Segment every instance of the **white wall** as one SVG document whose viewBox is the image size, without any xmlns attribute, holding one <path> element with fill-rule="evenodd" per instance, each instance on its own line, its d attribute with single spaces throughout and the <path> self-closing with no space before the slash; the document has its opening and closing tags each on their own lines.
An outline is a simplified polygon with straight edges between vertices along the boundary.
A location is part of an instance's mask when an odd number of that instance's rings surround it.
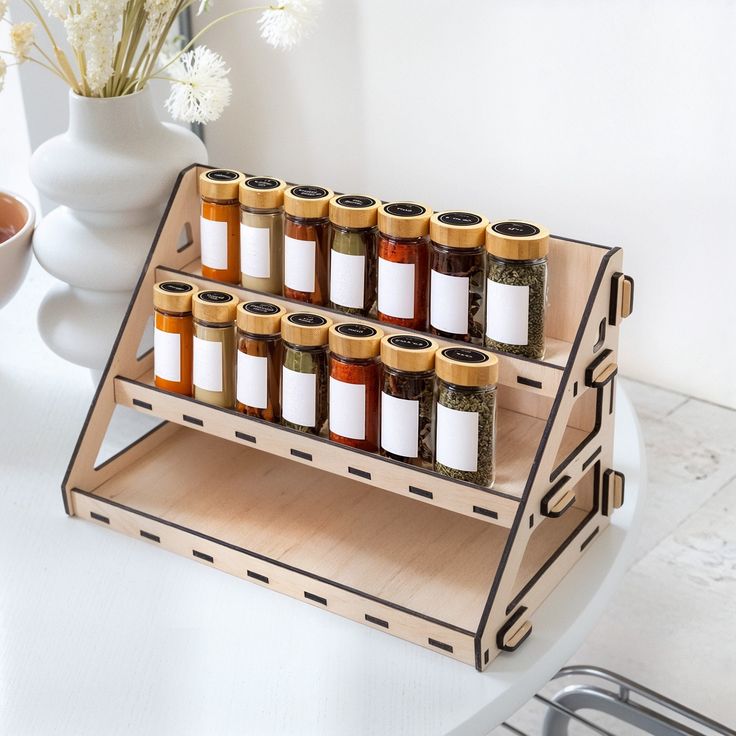
<svg viewBox="0 0 736 736">
<path fill-rule="evenodd" d="M 624 323 L 621 369 L 626 375 L 736 408 L 736 326 L 736 231 L 732 219 L 736 211 L 736 4 L 730 0 L 525 0 L 448 2 L 444 0 L 325 0 L 319 31 L 293 53 L 275 52 L 259 40 L 252 15 L 217 29 L 205 40 L 233 66 L 234 102 L 223 118 L 205 131 L 211 161 L 259 173 L 391 198 L 416 198 L 439 208 L 478 209 L 492 218 L 521 217 L 545 222 L 556 234 L 625 247 L 625 270 L 636 278 L 636 313 Z M 223 0 L 214 6 L 221 13 L 237 4 Z"/>
</svg>

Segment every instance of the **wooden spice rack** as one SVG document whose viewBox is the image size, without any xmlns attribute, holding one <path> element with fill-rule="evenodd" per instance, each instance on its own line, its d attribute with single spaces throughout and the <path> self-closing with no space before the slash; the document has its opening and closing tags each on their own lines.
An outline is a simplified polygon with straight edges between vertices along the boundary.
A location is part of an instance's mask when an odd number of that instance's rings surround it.
<svg viewBox="0 0 736 736">
<path fill-rule="evenodd" d="M 207 167 L 192 165 L 179 176 L 78 441 L 62 486 L 66 511 L 162 547 L 484 669 L 500 651 L 514 651 L 532 631 L 533 612 L 607 524 L 609 515 L 623 502 L 623 476 L 611 468 L 619 327 L 633 307 L 633 281 L 622 273 L 622 250 L 553 237 L 549 260 L 550 304 L 545 361 L 534 361 L 500 353 L 496 482 L 492 489 L 458 481 L 161 390 L 153 385 L 153 353 L 136 354 L 151 312 L 154 281 L 184 277 L 201 287 L 217 285 L 200 275 L 198 174 Z M 163 420 L 158 426 L 102 464 L 95 463 L 116 405 L 129 407 Z M 266 298 L 292 311 L 305 308 L 302 303 L 227 286 L 241 299 Z M 329 309 L 306 307 L 338 321 L 360 321 Z M 387 334 L 400 331 L 381 323 Z"/>
</svg>

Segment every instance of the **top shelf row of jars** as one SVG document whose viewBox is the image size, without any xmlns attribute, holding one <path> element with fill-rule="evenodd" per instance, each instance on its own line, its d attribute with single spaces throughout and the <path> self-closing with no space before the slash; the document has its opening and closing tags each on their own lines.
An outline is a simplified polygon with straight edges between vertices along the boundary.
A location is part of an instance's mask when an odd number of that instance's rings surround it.
<svg viewBox="0 0 736 736">
<path fill-rule="evenodd" d="M 281 179 L 259 176 L 250 177 L 231 169 L 210 169 L 199 177 L 201 260 L 203 277 L 320 306 L 326 306 L 354 316 L 374 317 L 383 322 L 534 359 L 545 357 L 544 323 L 547 306 L 547 262 L 550 232 L 540 225 L 522 221 L 490 222 L 480 214 L 461 211 L 433 212 L 431 208 L 418 202 L 387 202 L 365 195 L 336 195 L 327 188 L 308 185 L 289 186 Z"/>
</svg>

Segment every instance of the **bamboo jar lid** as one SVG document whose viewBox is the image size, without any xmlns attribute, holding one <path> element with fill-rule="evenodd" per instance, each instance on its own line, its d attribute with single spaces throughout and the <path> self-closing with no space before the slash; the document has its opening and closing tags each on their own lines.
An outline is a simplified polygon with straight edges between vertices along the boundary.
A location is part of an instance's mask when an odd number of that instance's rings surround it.
<svg viewBox="0 0 736 736">
<path fill-rule="evenodd" d="M 493 385 L 497 383 L 499 370 L 497 357 L 489 352 L 472 348 L 456 347 L 442 348 L 436 355 L 435 369 L 437 377 L 449 383 L 465 386 L 476 387 Z"/>
<path fill-rule="evenodd" d="M 486 230 L 486 250 L 494 256 L 510 260 L 533 260 L 547 256 L 549 249 L 549 231 L 541 225 L 522 221 L 500 221 L 489 224 Z"/>
<path fill-rule="evenodd" d="M 239 200 L 241 205 L 255 209 L 277 209 L 283 206 L 286 183 L 282 180 L 269 177 L 256 176 L 244 178 L 239 184 Z"/>
<path fill-rule="evenodd" d="M 433 213 L 432 209 L 422 203 L 414 202 L 390 202 L 380 206 L 378 213 L 378 227 L 381 232 L 397 238 L 417 238 L 426 236 L 429 232 L 429 222 Z"/>
<path fill-rule="evenodd" d="M 288 313 L 282 318 L 281 327 L 282 340 L 295 345 L 309 347 L 317 347 L 329 345 L 329 330 L 332 325 L 332 320 L 311 312 Z"/>
<path fill-rule="evenodd" d="M 153 291 L 153 301 L 154 307 L 166 311 L 182 313 L 188 313 L 192 311 L 192 299 L 195 293 L 195 289 L 193 285 L 184 281 L 174 281 L 173 280 L 155 283 Z"/>
<path fill-rule="evenodd" d="M 286 213 L 296 217 L 316 219 L 329 217 L 329 203 L 335 193 L 330 190 L 319 186 L 303 185 L 297 185 L 286 189 L 284 197 L 284 205 Z"/>
<path fill-rule="evenodd" d="M 332 325 L 329 330 L 329 346 L 331 351 L 342 357 L 349 359 L 369 359 L 377 357 L 380 353 L 380 344 L 384 334 L 382 330 L 368 325 L 357 323 L 341 323 L 336 325 Z"/>
<path fill-rule="evenodd" d="M 192 301 L 193 313 L 194 318 L 205 322 L 225 324 L 231 323 L 235 320 L 238 301 L 231 293 L 218 290 L 203 290 L 197 292 Z"/>
<path fill-rule="evenodd" d="M 425 372 L 433 370 L 435 365 L 435 354 L 438 348 L 438 343 L 431 339 L 410 334 L 396 334 L 385 336 L 381 341 L 381 358 L 384 364 L 392 368 L 408 372 Z"/>
<path fill-rule="evenodd" d="M 329 215 L 331 222 L 338 226 L 347 228 L 360 229 L 375 227 L 377 222 L 377 211 L 381 200 L 363 195 L 337 195 L 331 200 L 329 206 Z"/>
<path fill-rule="evenodd" d="M 489 223 L 487 218 L 477 214 L 463 211 L 446 211 L 439 213 L 433 213 L 430 222 L 430 237 L 433 242 L 452 248 L 477 248 L 483 246 L 486 240 L 486 229 Z"/>
<path fill-rule="evenodd" d="M 258 301 L 240 302 L 237 308 L 237 325 L 239 329 L 250 334 L 263 335 L 277 335 L 281 329 L 281 321 L 286 312 L 283 308 L 270 302 Z"/>
<path fill-rule="evenodd" d="M 200 174 L 199 181 L 199 190 L 200 196 L 210 199 L 223 201 L 238 200 L 238 193 L 239 185 L 244 177 L 243 174 L 237 171 L 228 169 L 211 169 Z"/>
</svg>

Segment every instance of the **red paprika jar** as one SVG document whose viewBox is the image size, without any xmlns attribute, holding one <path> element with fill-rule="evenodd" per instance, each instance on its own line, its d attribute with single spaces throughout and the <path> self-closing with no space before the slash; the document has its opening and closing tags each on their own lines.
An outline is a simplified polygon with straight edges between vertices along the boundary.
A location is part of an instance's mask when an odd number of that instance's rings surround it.
<svg viewBox="0 0 736 736">
<path fill-rule="evenodd" d="M 416 202 L 391 202 L 380 207 L 378 211 L 378 289 L 377 316 L 381 321 L 411 329 L 425 330 L 427 325 L 429 257 L 428 238 L 430 218 L 433 214 L 431 208 Z"/>
<path fill-rule="evenodd" d="M 380 352 L 380 342 L 383 336 L 382 330 L 364 324 L 352 323 L 340 323 L 329 328 L 330 360 L 329 401 L 329 439 L 348 446 L 373 452 L 378 452 L 380 381 L 381 377 Z"/>
</svg>

